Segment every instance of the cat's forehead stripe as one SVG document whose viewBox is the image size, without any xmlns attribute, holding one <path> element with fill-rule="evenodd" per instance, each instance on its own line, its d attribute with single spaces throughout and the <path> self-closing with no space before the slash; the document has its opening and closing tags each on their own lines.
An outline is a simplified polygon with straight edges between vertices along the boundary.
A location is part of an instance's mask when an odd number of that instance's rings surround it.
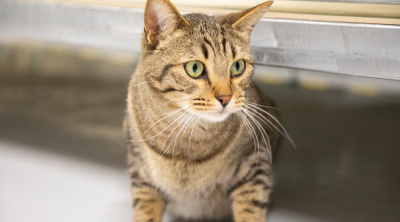
<svg viewBox="0 0 400 222">
<path fill-rule="evenodd" d="M 215 54 L 215 50 L 213 46 L 213 45 L 209 39 L 208 41 L 208 39 L 205 35 L 204 39 L 205 43 L 207 43 L 213 50 Z"/>
<path fill-rule="evenodd" d="M 222 44 L 224 53 L 226 53 L 226 40 L 224 36 L 222 36 L 223 38 Z"/>
<path fill-rule="evenodd" d="M 232 42 L 233 41 L 229 41 L 230 38 L 225 35 L 225 33 L 221 27 L 214 27 L 220 29 L 220 32 L 215 32 L 215 30 L 209 30 L 209 32 L 202 33 L 204 36 L 203 41 L 204 39 L 205 44 L 209 46 L 209 48 L 211 48 L 213 54 L 216 55 L 221 54 L 220 52 L 222 51 L 224 56 L 225 55 L 230 51 L 232 55 L 232 58 L 235 58 L 236 54 L 236 51 Z M 208 48 L 203 45 L 202 43 L 201 47 L 205 58 L 207 59 L 209 54 L 208 49 L 207 51 Z"/>
<path fill-rule="evenodd" d="M 208 60 L 208 51 L 207 47 L 203 44 L 202 45 L 202 52 L 206 60 L 207 58 Z"/>
<path fill-rule="evenodd" d="M 231 44 L 232 57 L 235 58 L 236 56 L 236 52 L 235 48 L 233 44 Z"/>
<path fill-rule="evenodd" d="M 221 52 L 225 55 L 231 52 L 232 58 L 236 58 L 237 51 L 235 48 L 235 44 L 233 44 L 234 38 L 226 27 L 217 20 L 216 17 L 202 14 L 187 14 L 183 16 L 192 24 L 192 27 L 194 27 L 193 32 L 194 35 L 200 36 L 205 44 L 205 47 L 203 44 L 199 45 L 206 59 L 210 57 L 210 53 L 213 53 L 215 55 L 221 55 Z"/>
</svg>

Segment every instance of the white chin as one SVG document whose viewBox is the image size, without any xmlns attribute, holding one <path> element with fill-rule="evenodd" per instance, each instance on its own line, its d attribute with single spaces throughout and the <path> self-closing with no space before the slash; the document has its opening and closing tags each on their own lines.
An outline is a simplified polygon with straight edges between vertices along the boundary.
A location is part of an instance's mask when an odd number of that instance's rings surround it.
<svg viewBox="0 0 400 222">
<path fill-rule="evenodd" d="M 230 113 L 225 110 L 225 111 L 209 113 L 199 114 L 199 115 L 202 119 L 207 120 L 211 122 L 220 122 L 225 120 L 230 114 Z"/>
</svg>

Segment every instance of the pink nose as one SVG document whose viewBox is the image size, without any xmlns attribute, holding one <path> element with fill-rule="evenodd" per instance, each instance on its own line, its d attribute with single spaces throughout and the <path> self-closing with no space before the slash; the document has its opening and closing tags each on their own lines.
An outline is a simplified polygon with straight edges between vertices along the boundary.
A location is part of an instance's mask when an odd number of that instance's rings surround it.
<svg viewBox="0 0 400 222">
<path fill-rule="evenodd" d="M 216 97 L 220 102 L 224 108 L 227 104 L 228 104 L 232 97 L 232 95 L 219 95 L 221 96 L 216 96 Z"/>
</svg>

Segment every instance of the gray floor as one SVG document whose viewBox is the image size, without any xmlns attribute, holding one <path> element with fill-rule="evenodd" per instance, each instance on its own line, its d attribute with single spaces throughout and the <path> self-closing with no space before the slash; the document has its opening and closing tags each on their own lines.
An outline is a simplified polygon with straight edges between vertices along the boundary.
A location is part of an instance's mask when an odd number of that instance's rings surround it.
<svg viewBox="0 0 400 222">
<path fill-rule="evenodd" d="M 45 221 L 128 221 L 131 216 L 129 190 L 125 168 L 125 157 L 124 140 L 121 129 L 127 81 L 135 63 L 125 66 L 117 66 L 97 61 L 83 61 L 73 56 L 58 57 L 45 49 L 38 55 L 34 53 L 23 53 L 15 48 L 3 47 L 0 52 L 0 165 L 0 222 Z M 400 97 L 362 97 L 339 91 L 314 91 L 302 89 L 294 85 L 274 86 L 263 85 L 264 94 L 276 100 L 283 122 L 296 144 L 296 150 L 285 140 L 275 166 L 276 184 L 269 221 L 302 221 L 400 222 L 400 136 Z"/>
</svg>

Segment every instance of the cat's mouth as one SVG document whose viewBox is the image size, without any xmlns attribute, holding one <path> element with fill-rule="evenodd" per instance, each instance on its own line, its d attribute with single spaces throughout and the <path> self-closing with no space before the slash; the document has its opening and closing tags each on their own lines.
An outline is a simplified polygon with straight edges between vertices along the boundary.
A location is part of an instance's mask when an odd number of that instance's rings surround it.
<svg viewBox="0 0 400 222">
<path fill-rule="evenodd" d="M 209 112 L 200 114 L 200 117 L 206 120 L 213 122 L 220 122 L 225 120 L 231 113 L 225 108 L 224 108 L 219 111 Z"/>
</svg>

